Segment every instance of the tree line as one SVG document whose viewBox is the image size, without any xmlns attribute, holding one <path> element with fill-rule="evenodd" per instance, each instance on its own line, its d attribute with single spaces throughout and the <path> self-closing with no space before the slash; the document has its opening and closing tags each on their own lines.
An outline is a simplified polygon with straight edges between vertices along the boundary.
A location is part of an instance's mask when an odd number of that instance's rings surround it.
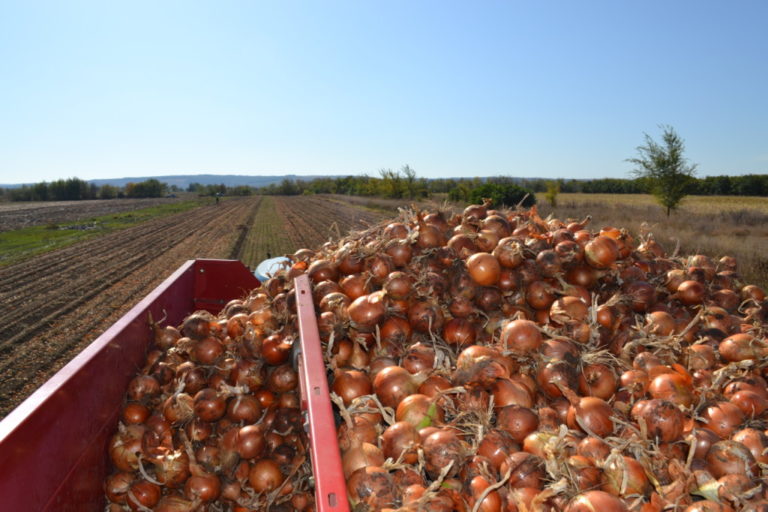
<svg viewBox="0 0 768 512">
<path fill-rule="evenodd" d="M 16 188 L 0 188 L 0 195 L 11 201 L 59 201 L 128 198 L 142 198 L 163 197 L 175 188 L 156 179 L 151 179 L 136 183 L 127 183 L 123 188 L 107 184 L 99 186 L 77 178 L 70 178 L 46 182 L 42 182 L 31 185 L 26 185 Z"/>
<path fill-rule="evenodd" d="M 334 178 L 319 178 L 309 181 L 298 179 L 286 179 L 279 183 L 255 189 L 255 193 L 269 195 L 295 195 L 321 193 L 399 198 L 411 198 L 426 197 L 433 194 L 448 193 L 457 189 L 464 190 L 471 190 L 485 183 L 513 183 L 520 187 L 536 193 L 545 193 L 553 181 L 558 184 L 560 193 L 646 194 L 651 192 L 652 184 L 649 178 L 642 177 L 630 179 L 610 178 L 581 180 L 573 179 L 532 179 L 507 177 L 418 179 L 409 187 L 403 189 L 401 184 L 396 180 L 365 175 Z M 685 191 L 689 195 L 768 196 L 768 175 L 751 174 L 738 176 L 709 176 L 701 178 L 693 178 L 686 184 Z"/>
<path fill-rule="evenodd" d="M 508 187 L 512 185 L 533 193 L 545 193 L 555 183 L 561 193 L 643 194 L 652 192 L 652 182 L 647 176 L 629 179 L 611 178 L 585 180 L 567 179 L 525 179 L 501 176 L 488 178 L 449 178 L 429 179 L 417 177 L 412 168 L 406 165 L 401 170 L 381 169 L 377 176 L 364 175 L 318 178 L 311 180 L 285 179 L 278 183 L 258 188 L 242 185 L 231 187 L 220 184 L 191 183 L 185 190 L 201 196 L 244 196 L 253 194 L 276 195 L 335 194 L 407 199 L 416 199 L 438 194 L 449 194 L 450 199 L 458 201 L 471 201 L 474 190 L 486 184 Z M 13 201 L 46 201 L 162 197 L 181 189 L 153 179 L 118 187 L 107 184 L 99 186 L 77 178 L 71 178 L 12 188 L 0 188 L 0 197 Z M 691 195 L 768 196 L 768 175 L 751 174 L 736 176 L 710 176 L 699 178 L 691 177 L 685 185 L 685 193 Z"/>
</svg>

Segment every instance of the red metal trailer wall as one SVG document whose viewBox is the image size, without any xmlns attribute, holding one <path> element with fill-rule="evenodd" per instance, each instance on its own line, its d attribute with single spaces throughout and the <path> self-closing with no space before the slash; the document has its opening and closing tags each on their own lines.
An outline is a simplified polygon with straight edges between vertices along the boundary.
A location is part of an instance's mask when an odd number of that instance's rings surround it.
<svg viewBox="0 0 768 512">
<path fill-rule="evenodd" d="M 128 382 L 144 362 L 151 335 L 148 325 L 148 313 L 156 320 L 166 317 L 165 323 L 176 325 L 188 314 L 201 308 L 216 313 L 231 299 L 240 298 L 260 283 L 241 262 L 222 260 L 194 260 L 186 263 L 90 345 L 0 423 L 0 511 L 99 512 L 103 510 L 103 482 L 107 472 L 107 442 L 116 427 L 117 419 Z"/>
</svg>

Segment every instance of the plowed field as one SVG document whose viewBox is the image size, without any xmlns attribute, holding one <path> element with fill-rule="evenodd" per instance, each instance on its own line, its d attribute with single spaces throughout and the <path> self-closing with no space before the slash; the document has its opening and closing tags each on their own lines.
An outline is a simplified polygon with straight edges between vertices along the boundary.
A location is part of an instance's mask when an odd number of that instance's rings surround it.
<svg viewBox="0 0 768 512">
<path fill-rule="evenodd" d="M 153 289 L 186 260 L 197 258 L 238 258 L 252 268 L 263 258 L 292 252 L 301 247 L 312 247 L 353 229 L 361 229 L 392 215 L 320 197 L 256 197 L 226 200 L 179 214 L 155 219 L 133 227 L 32 258 L 27 261 L 0 269 L 0 417 L 4 416 Z M 0 224 L 4 214 L 0 209 Z"/>
<path fill-rule="evenodd" d="M 84 201 L 36 202 L 30 203 L 22 202 L 0 203 L 0 232 L 37 225 L 56 224 L 80 220 L 107 214 L 119 213 L 167 203 L 171 201 L 178 201 L 182 199 L 152 198 L 144 199 L 94 200 Z"/>
</svg>

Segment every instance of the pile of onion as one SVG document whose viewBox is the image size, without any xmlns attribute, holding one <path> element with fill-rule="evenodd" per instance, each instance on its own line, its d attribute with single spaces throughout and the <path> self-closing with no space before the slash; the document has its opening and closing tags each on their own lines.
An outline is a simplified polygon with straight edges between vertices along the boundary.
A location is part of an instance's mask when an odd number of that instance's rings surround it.
<svg viewBox="0 0 768 512">
<path fill-rule="evenodd" d="M 271 360 L 296 331 L 293 278 L 304 273 L 310 278 L 334 405 L 341 419 L 337 431 L 349 501 L 355 510 L 505 512 L 530 511 L 768 511 L 768 345 L 763 327 L 768 319 L 768 302 L 761 287 L 742 282 L 733 257 L 670 256 L 650 234 L 636 239 L 625 230 L 612 227 L 588 230 L 588 221 L 542 219 L 535 209 L 493 210 L 486 204 L 468 206 L 462 213 L 404 211 L 399 218 L 312 250 L 302 249 L 291 256 L 292 263 L 242 303 L 247 321 L 242 335 L 220 337 L 221 345 L 174 341 L 172 350 L 144 369 L 159 385 L 150 397 L 129 400 L 161 407 L 168 423 L 183 426 L 184 435 L 156 426 L 155 413 L 137 424 L 124 423 L 117 446 L 127 446 L 125 466 L 113 476 L 113 488 L 162 499 L 195 501 L 200 510 L 236 510 L 246 496 L 269 496 L 275 506 L 292 506 L 277 496 L 304 496 L 307 510 L 313 506 L 300 471 L 286 478 L 307 454 L 287 440 L 282 430 L 298 418 L 278 412 L 250 422 L 217 419 L 206 403 L 214 395 L 185 392 L 180 382 L 208 380 L 203 386 L 233 402 L 232 388 L 242 384 L 230 374 L 242 365 L 264 360 L 261 370 L 245 370 L 242 379 L 258 401 L 282 363 Z M 214 443 L 194 439 L 197 429 L 213 423 L 213 432 L 272 428 L 266 441 L 295 447 L 292 458 L 271 455 L 248 458 L 247 447 L 234 458 L 217 444 L 224 466 L 204 466 L 208 453 L 194 453 Z M 248 489 L 262 480 L 241 477 L 263 466 L 264 459 L 275 461 L 293 490 L 252 494 Z M 175 481 L 193 480 L 203 488 L 212 473 L 225 485 L 239 485 L 239 498 L 214 505 Z M 137 475 L 135 449 L 153 480 L 167 482 L 158 492 Z M 187 468 L 184 478 L 164 469 L 163 456 Z M 180 333 L 193 340 L 201 325 L 188 321 Z M 177 368 L 195 364 L 207 368 L 198 377 Z M 283 401 L 285 392 L 273 392 L 273 401 Z"/>
<path fill-rule="evenodd" d="M 108 449 L 113 468 L 105 483 L 108 512 L 126 511 L 185 512 L 221 511 L 236 512 L 314 510 L 314 498 L 302 415 L 299 406 L 298 376 L 290 361 L 291 345 L 296 333 L 293 321 L 280 305 L 285 297 L 271 297 L 264 291 L 257 290 L 246 299 L 231 301 L 217 318 L 203 311 L 192 314 L 179 327 L 154 325 L 154 349 L 150 352 L 145 367 L 130 381 L 117 430 L 109 441 Z"/>
<path fill-rule="evenodd" d="M 536 209 L 497 211 L 486 204 L 469 206 L 463 213 L 404 212 L 400 218 L 324 246 L 312 256 L 309 269 L 335 405 L 342 419 L 338 435 L 350 503 L 361 510 L 559 511 L 768 510 L 768 386 L 768 349 L 763 328 L 768 312 L 764 290 L 742 282 L 733 257 L 668 256 L 651 234 L 636 240 L 626 230 L 610 227 L 589 231 L 587 222 L 539 218 Z M 290 292 L 291 278 L 305 271 L 298 262 L 280 278 L 280 292 Z"/>
</svg>

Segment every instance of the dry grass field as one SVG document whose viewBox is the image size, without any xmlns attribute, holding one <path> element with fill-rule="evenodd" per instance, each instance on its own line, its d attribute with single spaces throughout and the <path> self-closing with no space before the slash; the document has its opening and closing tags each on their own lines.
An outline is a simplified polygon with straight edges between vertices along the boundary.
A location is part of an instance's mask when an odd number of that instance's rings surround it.
<svg viewBox="0 0 768 512">
<path fill-rule="evenodd" d="M 739 263 L 739 271 L 746 282 L 757 284 L 763 287 L 768 286 L 768 198 L 728 196 L 690 196 L 684 199 L 680 208 L 667 217 L 663 208 L 649 195 L 579 194 L 560 194 L 557 198 L 557 207 L 553 208 L 541 194 L 537 198 L 542 217 L 551 214 L 560 219 L 572 218 L 581 219 L 588 215 L 592 216 L 591 229 L 599 229 L 604 226 L 626 228 L 634 237 L 651 235 L 671 254 L 679 244 L 678 255 L 689 255 L 701 253 L 718 258 L 724 255 L 734 255 Z"/>
</svg>

